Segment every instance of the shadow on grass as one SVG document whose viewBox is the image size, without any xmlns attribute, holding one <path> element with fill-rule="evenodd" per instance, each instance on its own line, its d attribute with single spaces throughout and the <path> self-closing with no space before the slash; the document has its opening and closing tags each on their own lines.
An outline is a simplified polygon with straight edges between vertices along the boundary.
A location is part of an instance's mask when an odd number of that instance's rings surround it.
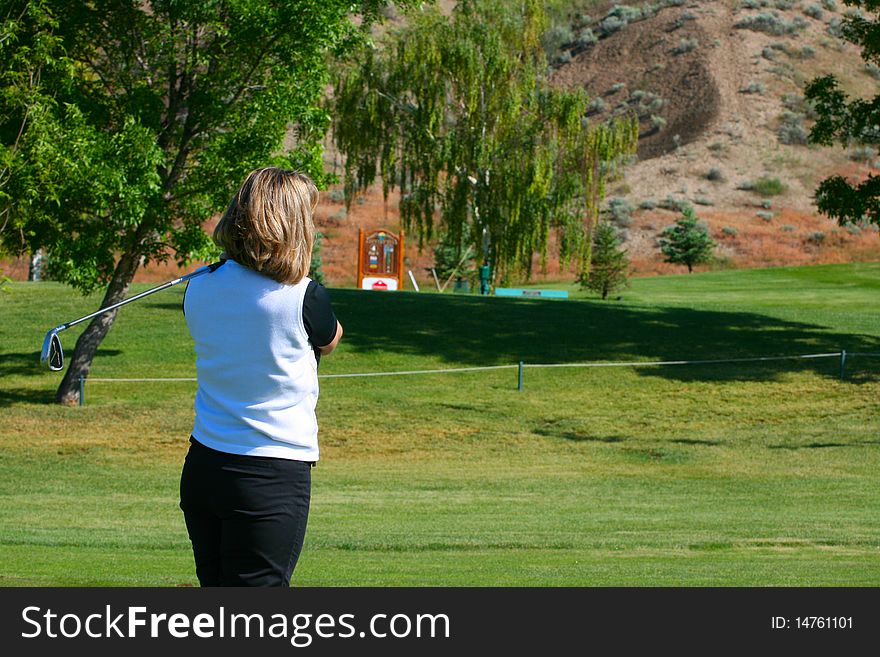
<svg viewBox="0 0 880 657">
<path fill-rule="evenodd" d="M 23 388 L 0 388 L 0 408 L 12 406 L 18 404 L 54 404 L 54 390 Z"/>
<path fill-rule="evenodd" d="M 331 291 L 335 311 L 345 328 L 346 347 L 360 353 L 390 352 L 439 357 L 451 366 L 479 366 L 512 364 L 522 360 L 527 364 L 632 361 L 711 360 L 840 352 L 880 352 L 880 337 L 831 331 L 821 325 L 789 321 L 755 313 L 714 311 L 672 307 L 628 306 L 586 301 L 523 300 L 489 297 L 418 295 L 414 293 L 385 294 L 341 289 Z M 773 380 L 791 371 L 814 371 L 827 377 L 839 377 L 839 358 L 636 368 L 640 374 L 680 381 Z M 869 361 L 847 361 L 847 367 L 858 367 L 862 375 L 848 379 L 855 384 L 878 380 L 867 370 L 880 360 Z"/>
<path fill-rule="evenodd" d="M 32 352 L 14 352 L 0 353 L 0 377 L 13 376 L 42 376 L 48 371 L 40 362 L 41 351 Z M 114 357 L 122 354 L 122 350 L 110 349 L 98 349 L 96 358 L 103 358 Z M 72 347 L 69 353 L 65 349 L 65 365 L 72 354 Z M 63 374 L 58 371 L 59 377 Z"/>
<path fill-rule="evenodd" d="M 838 442 L 815 442 L 801 445 L 795 444 L 789 444 L 769 445 L 767 449 L 788 450 L 815 449 L 838 448 L 846 448 L 863 447 L 867 445 L 880 445 L 880 440 L 861 440 L 848 443 Z"/>
</svg>

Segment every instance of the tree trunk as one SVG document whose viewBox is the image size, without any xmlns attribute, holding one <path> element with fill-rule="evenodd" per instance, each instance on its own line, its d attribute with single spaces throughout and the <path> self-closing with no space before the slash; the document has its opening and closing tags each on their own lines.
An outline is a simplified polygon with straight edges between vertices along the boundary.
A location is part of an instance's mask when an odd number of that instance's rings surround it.
<svg viewBox="0 0 880 657">
<path fill-rule="evenodd" d="M 692 273 L 693 271 L 693 267 L 691 263 L 687 263 L 688 271 L 688 273 Z"/>
<path fill-rule="evenodd" d="M 110 329 L 115 319 L 117 310 L 96 316 L 90 323 L 78 339 L 66 373 L 56 392 L 55 400 L 58 404 L 75 405 L 79 403 L 79 380 L 88 376 L 91 364 L 100 344 Z M 120 259 L 100 307 L 107 307 L 124 299 L 140 263 L 140 258 L 127 254 Z"/>
</svg>

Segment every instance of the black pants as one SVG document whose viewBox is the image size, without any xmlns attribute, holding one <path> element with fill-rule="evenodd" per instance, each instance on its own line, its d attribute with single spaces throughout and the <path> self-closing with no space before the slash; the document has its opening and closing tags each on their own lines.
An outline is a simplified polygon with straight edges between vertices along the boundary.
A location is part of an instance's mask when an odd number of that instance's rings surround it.
<svg viewBox="0 0 880 657">
<path fill-rule="evenodd" d="M 233 455 L 208 448 L 192 439 L 182 472 L 180 488 L 180 503 L 193 549 L 197 575 L 201 586 L 288 586 L 303 544 L 309 509 L 312 463 L 275 458 Z"/>
</svg>

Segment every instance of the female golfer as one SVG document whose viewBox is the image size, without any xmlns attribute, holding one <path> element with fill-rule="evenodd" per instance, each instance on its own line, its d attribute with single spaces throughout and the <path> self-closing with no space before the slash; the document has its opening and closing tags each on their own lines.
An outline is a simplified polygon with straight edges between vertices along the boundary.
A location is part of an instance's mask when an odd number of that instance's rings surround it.
<svg viewBox="0 0 880 657">
<path fill-rule="evenodd" d="M 195 343 L 198 384 L 195 406 L 195 422 L 181 478 L 180 503 L 193 549 L 197 576 L 202 586 L 288 586 L 302 547 L 309 512 L 311 468 L 319 458 L 315 409 L 319 391 L 317 375 L 318 359 L 334 350 L 343 333 L 324 289 L 308 278 L 314 236 L 313 215 L 319 193 L 307 175 L 275 168 L 265 168 L 252 172 L 232 200 L 214 232 L 214 239 L 225 252 L 223 265 L 209 275 L 191 280 L 183 302 L 187 325 Z"/>
</svg>

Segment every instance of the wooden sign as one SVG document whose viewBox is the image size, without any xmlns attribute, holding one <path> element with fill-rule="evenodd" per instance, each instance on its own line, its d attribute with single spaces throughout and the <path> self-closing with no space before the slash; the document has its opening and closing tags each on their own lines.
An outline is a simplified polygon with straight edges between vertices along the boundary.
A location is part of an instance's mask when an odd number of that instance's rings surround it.
<svg viewBox="0 0 880 657">
<path fill-rule="evenodd" d="M 358 265 L 358 287 L 362 289 L 382 291 L 399 290 L 403 288 L 404 250 L 404 235 L 402 230 L 398 236 L 388 231 L 381 230 L 366 234 L 360 229 L 359 234 Z"/>
</svg>

